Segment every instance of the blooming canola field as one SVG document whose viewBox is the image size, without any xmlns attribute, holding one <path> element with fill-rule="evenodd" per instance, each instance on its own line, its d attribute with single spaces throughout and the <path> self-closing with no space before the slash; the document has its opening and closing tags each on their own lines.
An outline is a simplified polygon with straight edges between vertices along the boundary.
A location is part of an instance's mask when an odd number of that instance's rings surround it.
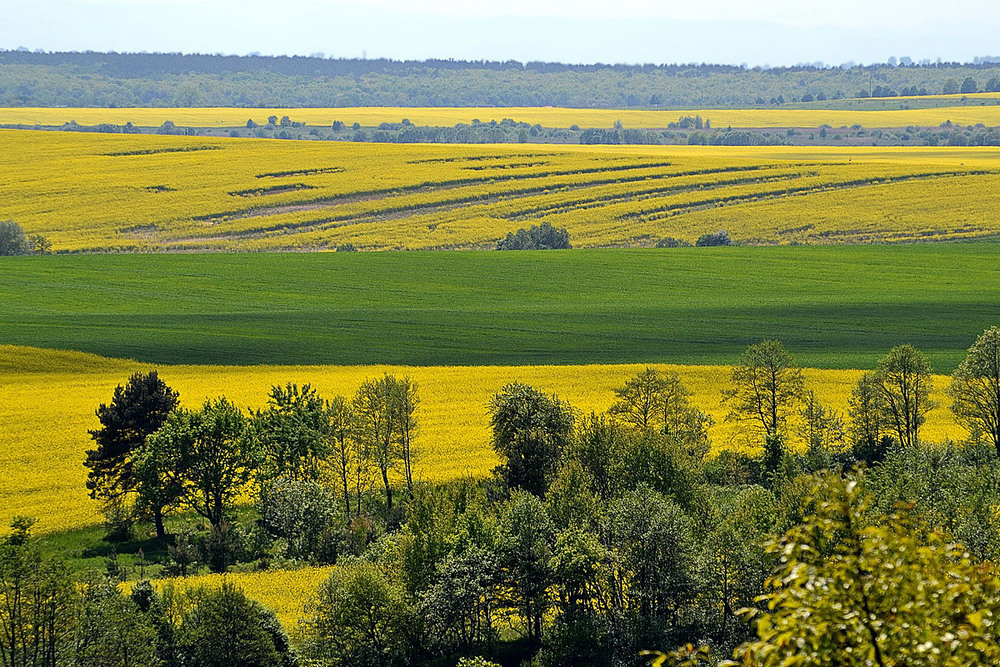
<svg viewBox="0 0 1000 667">
<path fill-rule="evenodd" d="M 581 416 L 606 410 L 614 400 L 614 389 L 645 365 L 485 366 L 268 366 L 152 365 L 79 353 L 0 345 L 0 403 L 4 408 L 0 431 L 0 525 L 19 514 L 40 518 L 39 530 L 46 533 L 70 530 L 100 523 L 99 505 L 88 498 L 85 486 L 84 452 L 93 445 L 86 431 L 99 426 L 93 412 L 100 403 L 109 401 L 116 385 L 125 382 L 131 373 L 157 368 L 161 378 L 180 393 L 182 405 L 196 408 L 205 398 L 225 395 L 240 407 L 263 407 L 272 384 L 311 383 L 323 396 L 352 395 L 362 381 L 388 372 L 415 380 L 421 400 L 417 446 L 416 477 L 429 482 L 488 474 L 497 462 L 490 446 L 486 405 L 490 396 L 505 384 L 517 380 L 568 400 Z M 692 394 L 692 403 L 712 416 L 716 424 L 710 429 L 713 451 L 730 448 L 753 452 L 756 445 L 747 441 L 735 423 L 724 421 L 727 411 L 721 402 L 721 390 L 728 386 L 731 369 L 724 366 L 682 366 L 653 364 L 657 369 L 677 371 Z M 806 369 L 806 380 L 821 402 L 843 412 L 860 371 Z M 934 397 L 941 405 L 930 413 L 922 437 L 936 441 L 965 435 L 947 410 L 946 377 L 936 375 Z"/>
<path fill-rule="evenodd" d="M 618 120 L 627 128 L 640 129 L 664 128 L 684 116 L 700 116 L 719 128 L 778 128 L 789 127 L 816 128 L 824 124 L 834 127 L 861 125 L 867 129 L 913 126 L 937 126 L 948 121 L 960 125 L 1000 125 L 1000 93 L 975 94 L 978 105 L 964 105 L 960 95 L 953 96 L 954 105 L 933 108 L 864 110 L 850 109 L 801 108 L 647 110 L 639 109 L 589 109 L 546 107 L 350 107 L 328 108 L 58 108 L 0 108 L 0 124 L 54 126 L 73 121 L 81 125 L 132 123 L 144 127 L 156 127 L 167 121 L 190 127 L 245 127 L 249 119 L 262 126 L 270 116 L 288 116 L 293 121 L 313 126 L 331 126 L 335 120 L 350 125 L 356 122 L 365 127 L 388 123 L 398 123 L 404 118 L 417 125 L 432 126 L 452 126 L 461 123 L 500 121 L 506 118 L 550 128 L 568 128 L 575 125 L 585 128 L 610 128 Z M 884 98 L 863 102 L 899 105 L 918 98 Z M 949 96 L 934 96 L 946 104 Z"/>
<path fill-rule="evenodd" d="M 321 250 L 350 244 L 361 250 L 422 249 L 487 249 L 510 231 L 544 222 L 568 229 L 574 247 L 649 246 L 668 236 L 690 241 L 724 227 L 736 241 L 751 244 L 856 243 L 983 238 L 1000 234 L 1000 152 L 993 148 L 892 148 L 627 146 L 399 145 L 0 130 L 0 219 L 13 219 L 30 233 L 44 234 L 58 251 Z"/>
</svg>

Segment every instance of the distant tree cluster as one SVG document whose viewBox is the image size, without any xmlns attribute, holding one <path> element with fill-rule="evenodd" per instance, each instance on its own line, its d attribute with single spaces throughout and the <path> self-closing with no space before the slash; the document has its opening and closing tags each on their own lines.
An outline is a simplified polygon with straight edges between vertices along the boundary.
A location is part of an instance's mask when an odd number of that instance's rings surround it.
<svg viewBox="0 0 1000 667">
<path fill-rule="evenodd" d="M 733 245 L 733 242 L 726 230 L 719 230 L 718 232 L 712 233 L 707 233 L 699 236 L 694 246 L 702 247 L 725 246 Z"/>
</svg>

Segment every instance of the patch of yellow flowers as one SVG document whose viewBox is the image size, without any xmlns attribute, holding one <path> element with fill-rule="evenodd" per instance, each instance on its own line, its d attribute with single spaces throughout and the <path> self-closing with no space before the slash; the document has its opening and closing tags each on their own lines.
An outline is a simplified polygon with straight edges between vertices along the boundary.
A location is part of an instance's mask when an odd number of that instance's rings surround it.
<svg viewBox="0 0 1000 667">
<path fill-rule="evenodd" d="M 568 229 L 574 246 L 650 246 L 666 235 L 690 241 L 724 227 L 736 241 L 767 244 L 859 242 L 973 238 L 1000 234 L 1000 210 L 986 193 L 1000 191 L 1000 151 L 990 148 L 853 148 L 817 147 L 409 145 L 0 130 L 0 220 L 13 219 L 29 232 L 46 235 L 55 250 L 265 250 L 332 249 L 347 243 L 366 250 L 492 248 L 506 233 L 544 221 Z"/>
<path fill-rule="evenodd" d="M 505 384 L 517 380 L 567 400 L 582 414 L 605 411 L 614 401 L 614 390 L 645 365 L 581 365 L 573 366 L 392 367 L 386 366 L 158 366 L 159 377 L 180 393 L 183 406 L 196 407 L 207 397 L 225 395 L 238 406 L 259 408 L 265 404 L 272 384 L 311 383 L 323 396 L 352 395 L 363 381 L 386 372 L 409 376 L 416 382 L 421 402 L 417 441 L 416 477 L 431 482 L 486 474 L 498 463 L 490 445 L 486 405 L 489 397 Z M 93 445 L 86 431 L 99 427 L 94 412 L 99 403 L 109 401 L 116 385 L 125 382 L 131 373 L 152 369 L 148 364 L 103 358 L 94 355 L 0 345 L 0 481 L 0 525 L 6 525 L 14 515 L 23 514 L 40 518 L 39 531 L 45 533 L 84 527 L 100 522 L 99 505 L 88 497 L 85 486 L 84 452 Z M 731 368 L 721 366 L 654 366 L 677 371 L 692 394 L 691 403 L 711 415 L 716 424 L 710 430 L 713 452 L 726 448 L 743 449 L 750 447 L 733 423 L 724 421 L 727 410 L 721 403 L 720 391 L 729 385 Z M 843 412 L 860 371 L 806 369 L 806 382 L 821 403 Z M 935 396 L 941 405 L 930 413 L 921 435 L 928 440 L 963 437 L 963 431 L 953 420 L 943 391 L 948 379 L 935 377 Z"/>
<path fill-rule="evenodd" d="M 406 119 L 417 125 L 448 126 L 479 120 L 485 122 L 509 119 L 550 128 L 568 128 L 574 124 L 584 128 L 611 128 L 617 120 L 627 128 L 663 128 L 685 116 L 708 118 L 714 127 L 813 128 L 826 124 L 837 127 L 859 124 L 866 128 L 878 128 L 916 126 L 936 126 L 947 121 L 962 125 L 981 123 L 991 126 L 1000 125 L 1000 94 L 978 94 L 982 106 L 957 106 L 922 109 L 836 110 L 818 108 L 798 109 L 694 109 L 682 110 L 582 109 L 547 107 L 465 107 L 457 108 L 421 107 L 270 108 L 0 108 L 0 124 L 59 125 L 72 121 L 85 125 L 132 123 L 137 126 L 156 127 L 169 120 L 179 126 L 202 127 L 245 127 L 249 119 L 264 126 L 269 116 L 283 117 L 312 126 L 331 126 L 334 121 L 371 127 L 384 123 L 398 123 Z M 867 101 L 899 105 L 909 98 Z"/>
</svg>

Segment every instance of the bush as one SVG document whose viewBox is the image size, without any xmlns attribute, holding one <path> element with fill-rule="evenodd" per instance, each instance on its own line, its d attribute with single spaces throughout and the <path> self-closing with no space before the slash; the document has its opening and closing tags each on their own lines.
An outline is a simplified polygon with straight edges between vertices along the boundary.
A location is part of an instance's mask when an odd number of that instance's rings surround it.
<svg viewBox="0 0 1000 667">
<path fill-rule="evenodd" d="M 656 243 L 656 248 L 665 248 L 688 247 L 693 246 L 690 242 L 672 237 L 664 237 Z"/>
<path fill-rule="evenodd" d="M 700 247 L 727 246 L 732 245 L 732 241 L 727 231 L 721 230 L 715 233 L 709 233 L 701 235 L 695 243 L 695 246 Z"/>
<path fill-rule="evenodd" d="M 719 232 L 701 235 L 696 242 L 695 245 L 699 247 L 724 246 L 728 246 L 732 245 L 732 241 L 727 231 L 721 229 Z"/>
<path fill-rule="evenodd" d="M 273 613 L 255 601 L 247 598 L 241 590 L 228 582 L 223 582 L 220 589 L 207 591 L 192 612 L 185 617 L 183 624 L 188 664 L 198 667 L 221 667 L 240 664 L 245 667 L 291 667 L 296 663 L 287 637 Z"/>
<path fill-rule="evenodd" d="M 540 225 L 518 230 L 516 234 L 508 233 L 506 237 L 498 242 L 496 250 L 536 250 L 559 249 L 571 249 L 568 231 L 562 228 L 557 228 L 546 222 Z"/>
<path fill-rule="evenodd" d="M 10 256 L 31 254 L 32 249 L 32 245 L 21 226 L 14 221 L 8 220 L 6 221 L 0 221 L 0 256 Z"/>
</svg>

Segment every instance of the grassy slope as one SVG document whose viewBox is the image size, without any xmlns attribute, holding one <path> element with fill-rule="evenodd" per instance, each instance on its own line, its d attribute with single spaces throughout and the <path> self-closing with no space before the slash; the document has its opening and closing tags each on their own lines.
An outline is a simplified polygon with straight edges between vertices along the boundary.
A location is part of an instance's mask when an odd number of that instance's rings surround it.
<svg viewBox="0 0 1000 667">
<path fill-rule="evenodd" d="M 829 368 L 867 368 L 891 346 L 908 341 L 927 351 L 938 372 L 950 372 L 977 334 L 1000 319 L 1000 244 L 938 244 L 934 245 L 571 251 L 538 253 L 406 253 L 77 256 L 9 258 L 0 263 L 0 343 L 78 350 L 157 363 L 232 364 L 365 364 L 454 365 L 459 364 L 730 363 L 746 345 L 767 337 L 782 339 L 804 365 Z"/>
</svg>

